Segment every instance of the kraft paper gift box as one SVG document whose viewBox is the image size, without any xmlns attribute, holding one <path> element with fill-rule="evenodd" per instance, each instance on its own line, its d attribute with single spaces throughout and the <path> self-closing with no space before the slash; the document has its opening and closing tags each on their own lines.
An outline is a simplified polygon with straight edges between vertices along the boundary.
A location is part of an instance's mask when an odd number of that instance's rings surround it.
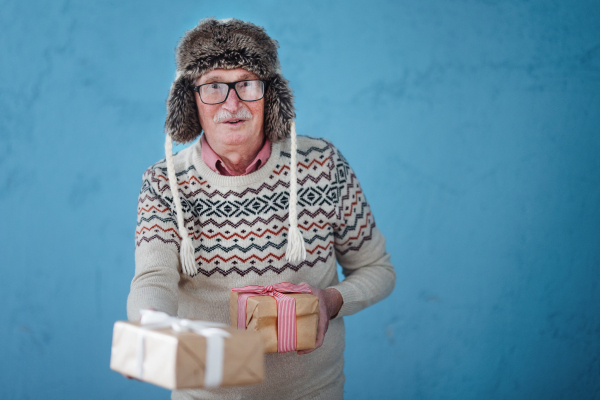
<svg viewBox="0 0 600 400">
<path fill-rule="evenodd" d="M 260 335 L 254 332 L 246 332 L 228 327 L 218 328 L 229 336 L 220 340 L 222 353 L 219 358 L 219 342 L 213 350 L 207 348 L 207 341 L 213 340 L 192 331 L 177 331 L 171 328 L 153 329 L 144 328 L 141 323 L 118 321 L 114 326 L 110 368 L 118 372 L 169 389 L 197 388 L 254 384 L 262 382 L 264 378 L 264 348 Z M 217 362 L 208 363 L 206 350 L 212 358 L 217 351 Z M 207 366 L 213 370 L 206 371 Z"/>
<path fill-rule="evenodd" d="M 263 341 L 266 353 L 282 352 L 281 344 L 278 345 L 278 306 L 275 298 L 270 295 L 257 295 L 246 298 L 246 316 L 245 327 L 246 331 L 259 333 Z M 319 301 L 317 297 L 308 293 L 283 293 L 295 300 L 296 340 L 295 347 L 283 349 L 283 351 L 289 351 L 311 349 L 315 348 L 319 311 Z M 230 293 L 230 308 L 231 326 L 242 329 L 243 323 L 238 324 L 238 300 L 240 295 L 245 288 L 235 288 Z M 291 285 L 297 287 L 301 285 Z M 273 286 L 277 288 L 278 284 Z"/>
</svg>

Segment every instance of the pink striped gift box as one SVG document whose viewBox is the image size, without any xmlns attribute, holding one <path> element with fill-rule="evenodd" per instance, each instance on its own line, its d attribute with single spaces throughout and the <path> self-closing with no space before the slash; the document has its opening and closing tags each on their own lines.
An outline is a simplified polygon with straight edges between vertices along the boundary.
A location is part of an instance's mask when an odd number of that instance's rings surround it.
<svg viewBox="0 0 600 400">
<path fill-rule="evenodd" d="M 276 285 L 260 286 L 253 285 L 240 288 L 234 288 L 230 293 L 230 307 L 231 325 L 240 329 L 259 332 L 263 341 L 266 353 L 283 352 L 311 349 L 315 347 L 318 318 L 318 298 L 310 293 L 308 285 L 295 285 L 285 282 Z"/>
</svg>

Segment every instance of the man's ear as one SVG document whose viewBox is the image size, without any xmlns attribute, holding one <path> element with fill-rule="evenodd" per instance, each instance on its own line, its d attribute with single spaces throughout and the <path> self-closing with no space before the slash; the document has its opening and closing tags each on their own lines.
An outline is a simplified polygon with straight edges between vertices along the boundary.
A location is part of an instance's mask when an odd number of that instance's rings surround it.
<svg viewBox="0 0 600 400">
<path fill-rule="evenodd" d="M 265 110 L 264 123 L 264 132 L 266 137 L 274 143 L 290 136 L 291 128 L 291 123 L 295 116 L 293 101 L 293 95 L 288 83 L 282 76 L 277 75 L 270 80 L 265 97 L 265 101 L 264 106 Z"/>
<path fill-rule="evenodd" d="M 180 76 L 172 84 L 167 102 L 167 113 L 165 125 L 165 133 L 171 136 L 174 141 L 181 143 L 185 143 L 190 142 L 200 135 L 202 129 L 199 118 L 193 87 L 194 80 L 185 76 Z"/>
</svg>

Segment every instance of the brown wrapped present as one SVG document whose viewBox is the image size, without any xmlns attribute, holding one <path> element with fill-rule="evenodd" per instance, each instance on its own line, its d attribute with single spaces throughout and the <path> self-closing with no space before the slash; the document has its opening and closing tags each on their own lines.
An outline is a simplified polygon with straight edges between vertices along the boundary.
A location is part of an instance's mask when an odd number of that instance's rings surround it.
<svg viewBox="0 0 600 400">
<path fill-rule="evenodd" d="M 110 368 L 118 372 L 169 389 L 196 388 L 256 384 L 264 380 L 264 348 L 260 335 L 254 332 L 244 332 L 219 324 L 179 319 L 163 313 L 150 311 L 162 315 L 163 323 L 156 323 L 156 318 L 146 326 L 144 319 L 148 314 L 142 315 L 142 323 L 118 321 L 114 326 Z M 167 328 L 164 322 L 165 315 L 171 323 Z"/>
<path fill-rule="evenodd" d="M 230 309 L 231 325 L 238 328 L 260 333 L 265 347 L 265 353 L 283 352 L 315 348 L 317 328 L 319 315 L 319 301 L 317 297 L 311 294 L 307 285 L 294 285 L 287 283 L 282 283 L 277 285 L 261 287 L 253 285 L 241 288 L 234 288 L 230 293 Z M 246 308 L 242 307 L 245 302 Z"/>
</svg>

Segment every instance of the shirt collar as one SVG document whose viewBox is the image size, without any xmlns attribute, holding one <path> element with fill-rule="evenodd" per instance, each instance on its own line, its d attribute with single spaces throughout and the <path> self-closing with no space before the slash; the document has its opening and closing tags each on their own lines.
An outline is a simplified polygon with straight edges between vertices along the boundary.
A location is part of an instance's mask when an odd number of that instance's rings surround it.
<svg viewBox="0 0 600 400">
<path fill-rule="evenodd" d="M 209 145 L 204 134 L 201 137 L 201 158 L 211 170 L 225 176 L 236 176 L 226 166 L 222 159 L 220 157 Z M 271 152 L 271 143 L 269 139 L 265 139 L 265 142 L 253 161 L 246 169 L 244 175 L 257 171 L 260 167 L 266 163 L 270 156 Z"/>
</svg>

